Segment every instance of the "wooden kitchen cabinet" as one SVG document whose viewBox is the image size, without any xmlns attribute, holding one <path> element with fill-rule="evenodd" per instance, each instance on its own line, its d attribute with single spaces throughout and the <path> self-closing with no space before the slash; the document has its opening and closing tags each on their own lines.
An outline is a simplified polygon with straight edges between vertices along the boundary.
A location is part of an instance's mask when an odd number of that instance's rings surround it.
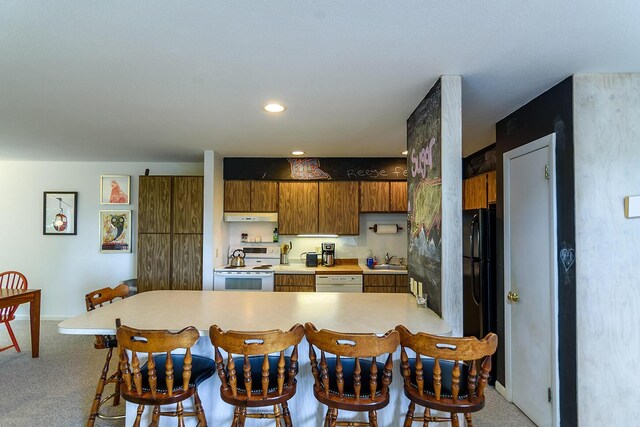
<svg viewBox="0 0 640 427">
<path fill-rule="evenodd" d="M 359 235 L 358 185 L 358 182 L 342 181 L 337 181 L 333 182 L 319 182 L 319 214 L 318 233 L 322 234 Z"/>
<path fill-rule="evenodd" d="M 379 182 L 381 181 L 360 181 L 360 212 L 366 213 L 371 212 L 388 212 L 390 199 L 389 188 L 389 182 L 387 181 Z"/>
<path fill-rule="evenodd" d="M 173 178 L 173 233 L 187 234 L 196 233 L 202 233 L 203 223 L 203 177 L 197 176 L 177 176 Z"/>
<path fill-rule="evenodd" d="M 404 293 L 408 291 L 407 278 L 407 274 L 365 274 L 363 277 L 364 293 Z"/>
<path fill-rule="evenodd" d="M 141 176 L 139 190 L 139 220 L 138 237 L 137 276 L 138 292 L 175 289 L 184 290 L 202 290 L 202 260 L 203 188 L 203 177 L 199 176 Z"/>
<path fill-rule="evenodd" d="M 275 292 L 315 292 L 315 274 L 274 274 L 274 288 Z"/>
<path fill-rule="evenodd" d="M 226 180 L 224 183 L 224 212 L 249 212 L 251 208 L 251 181 L 235 180 Z"/>
<path fill-rule="evenodd" d="M 463 210 L 469 209 L 488 208 L 489 204 L 496 203 L 497 197 L 496 171 L 485 173 L 463 180 Z"/>
<path fill-rule="evenodd" d="M 390 181 L 390 197 L 389 212 L 407 212 L 408 208 L 408 194 L 407 181 Z"/>
<path fill-rule="evenodd" d="M 169 233 L 171 229 L 170 215 L 171 205 L 171 189 L 172 181 L 170 176 L 139 176 L 139 183 L 138 224 L 138 233 Z"/>
<path fill-rule="evenodd" d="M 278 181 L 250 181 L 250 212 L 277 212 L 278 208 Z"/>
<path fill-rule="evenodd" d="M 238 180 L 226 180 L 224 184 L 224 212 L 276 212 L 278 207 L 278 181 L 260 181 Z"/>
<path fill-rule="evenodd" d="M 496 171 L 492 171 L 487 173 L 487 197 L 489 205 L 497 202 L 497 186 Z"/>
<path fill-rule="evenodd" d="M 280 182 L 278 190 L 278 227 L 280 235 L 313 234 L 318 234 L 318 182 Z"/>
</svg>

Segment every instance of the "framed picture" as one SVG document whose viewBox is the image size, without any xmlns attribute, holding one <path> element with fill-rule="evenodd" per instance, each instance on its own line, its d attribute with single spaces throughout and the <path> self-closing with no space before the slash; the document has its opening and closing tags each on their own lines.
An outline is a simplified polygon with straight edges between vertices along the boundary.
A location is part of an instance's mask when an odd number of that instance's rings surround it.
<svg viewBox="0 0 640 427">
<path fill-rule="evenodd" d="M 45 191 L 43 195 L 43 235 L 77 235 L 77 202 L 78 192 L 63 192 Z"/>
<path fill-rule="evenodd" d="M 100 224 L 100 253 L 120 253 L 131 252 L 131 210 L 99 210 Z"/>
<path fill-rule="evenodd" d="M 107 204 L 126 205 L 130 204 L 130 176 L 114 175 L 102 175 L 100 178 L 100 192 L 101 204 Z"/>
</svg>

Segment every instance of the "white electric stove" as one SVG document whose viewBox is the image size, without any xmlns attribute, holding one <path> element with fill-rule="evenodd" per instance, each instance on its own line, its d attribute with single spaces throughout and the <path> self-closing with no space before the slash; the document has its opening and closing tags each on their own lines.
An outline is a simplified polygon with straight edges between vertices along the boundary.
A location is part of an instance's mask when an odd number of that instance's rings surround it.
<svg viewBox="0 0 640 427">
<path fill-rule="evenodd" d="M 214 291 L 263 291 L 272 292 L 274 289 L 274 276 L 275 266 L 279 264 L 280 258 L 280 247 L 276 244 L 249 244 L 245 245 L 232 245 L 229 249 L 229 260 L 233 253 L 240 250 L 244 253 L 245 267 L 236 267 L 229 265 L 222 266 L 214 269 Z"/>
</svg>

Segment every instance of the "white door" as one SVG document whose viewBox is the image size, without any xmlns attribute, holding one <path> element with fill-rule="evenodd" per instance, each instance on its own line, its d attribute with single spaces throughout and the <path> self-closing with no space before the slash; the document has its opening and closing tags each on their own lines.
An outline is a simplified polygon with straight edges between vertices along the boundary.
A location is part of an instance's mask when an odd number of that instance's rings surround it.
<svg viewBox="0 0 640 427">
<path fill-rule="evenodd" d="M 555 258 L 554 254 L 555 230 L 555 211 L 553 169 L 554 134 L 504 154 L 505 208 L 505 348 L 507 352 L 507 388 L 513 402 L 539 426 L 554 426 L 554 406 L 551 401 L 555 390 L 555 335 Z"/>
</svg>

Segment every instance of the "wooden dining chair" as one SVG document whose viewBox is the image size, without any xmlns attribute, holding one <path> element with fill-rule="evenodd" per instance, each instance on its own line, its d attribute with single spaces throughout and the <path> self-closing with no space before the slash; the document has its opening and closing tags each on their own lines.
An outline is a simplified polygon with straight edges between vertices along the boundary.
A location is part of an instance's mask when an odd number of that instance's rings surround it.
<svg viewBox="0 0 640 427">
<path fill-rule="evenodd" d="M 491 368 L 491 357 L 496 351 L 498 340 L 497 334 L 489 333 L 481 341 L 474 337 L 462 337 L 458 338 L 444 337 L 422 333 L 412 334 L 402 325 L 395 327 L 401 338 L 401 369 L 404 380 L 404 391 L 410 402 L 403 427 L 410 427 L 414 421 L 423 422 L 425 426 L 430 422 L 451 422 L 452 427 L 459 427 L 458 414 L 464 414 L 468 426 L 472 427 L 472 413 L 481 410 L 486 402 L 484 393 Z M 425 407 L 424 416 L 414 416 L 415 404 Z M 431 410 L 449 413 L 449 416 L 432 416 Z M 410 357 L 405 349 L 410 349 L 416 356 Z"/>
<path fill-rule="evenodd" d="M 123 380 L 120 390 L 122 398 L 126 401 L 138 404 L 137 414 L 133 426 L 139 427 L 145 406 L 154 406 L 151 426 L 157 427 L 161 416 L 178 417 L 178 426 L 184 426 L 184 416 L 197 416 L 199 427 L 207 427 L 207 422 L 197 390 L 198 385 L 216 373 L 213 359 L 191 354 L 191 348 L 199 338 L 199 332 L 191 326 L 174 333 L 167 330 L 141 330 L 122 325 L 117 327 L 117 335 L 121 373 Z M 192 397 L 194 398 L 194 412 L 184 412 L 183 402 Z M 160 411 L 160 405 L 176 404 L 176 411 Z M 141 367 L 141 357 L 148 359 Z"/>
<path fill-rule="evenodd" d="M 95 396 L 90 410 L 90 414 L 86 426 L 89 427 L 94 427 L 96 417 L 101 419 L 112 420 L 123 419 L 125 415 L 107 415 L 100 412 L 102 405 L 113 398 L 113 406 L 118 406 L 120 402 L 120 386 L 122 379 L 121 373 L 116 362 L 116 369 L 114 373 L 109 375 L 110 362 L 112 357 L 113 349 L 117 347 L 117 341 L 115 336 L 109 335 L 95 335 L 94 349 L 108 349 L 106 358 L 96 390 Z M 85 300 L 86 310 L 89 312 L 101 307 L 105 304 L 110 303 L 117 299 L 122 299 L 128 296 L 129 292 L 129 287 L 123 283 L 113 288 L 107 287 L 90 292 L 85 295 Z M 102 396 L 105 386 L 111 383 L 115 383 L 115 392 L 102 400 Z"/>
<path fill-rule="evenodd" d="M 27 289 L 28 285 L 27 279 L 22 273 L 15 271 L 7 271 L 0 273 L 0 289 Z M 19 306 L 9 306 L 11 307 L 0 308 L 0 323 L 4 323 L 7 329 L 12 345 L 0 348 L 0 352 L 15 347 L 17 352 L 21 352 L 20 348 L 10 324 L 10 321 L 14 320 L 16 311 Z"/>
<path fill-rule="evenodd" d="M 281 426 L 281 421 L 288 427 L 292 426 L 288 402 L 296 393 L 296 376 L 298 372 L 298 345 L 304 335 L 304 327 L 297 323 L 289 331 L 273 330 L 258 332 L 223 331 L 216 325 L 210 326 L 210 339 L 214 346 L 216 367 L 221 381 L 220 395 L 223 401 L 235 407 L 232 427 L 243 427 L 246 418 L 264 418 L 275 419 L 277 427 Z M 273 413 L 248 413 L 247 408 L 267 407 L 273 405 Z M 227 362 L 225 367 L 221 349 L 227 353 Z M 285 351 L 291 349 L 291 356 L 285 356 Z"/>
<path fill-rule="evenodd" d="M 312 323 L 305 323 L 306 338 L 309 344 L 309 354 L 314 383 L 313 389 L 315 398 L 328 407 L 324 423 L 324 427 L 345 426 L 366 426 L 377 427 L 377 411 L 387 406 L 389 402 L 389 386 L 392 380 L 392 355 L 399 345 L 399 335 L 397 331 L 388 331 L 383 337 L 372 334 L 335 332 L 323 329 L 318 331 Z M 338 421 L 338 410 L 368 412 L 368 422 L 350 421 Z M 378 362 L 376 358 L 387 355 L 384 363 Z M 320 360 L 318 361 L 315 348 L 320 349 Z M 329 358 L 325 353 L 330 353 Z"/>
</svg>

